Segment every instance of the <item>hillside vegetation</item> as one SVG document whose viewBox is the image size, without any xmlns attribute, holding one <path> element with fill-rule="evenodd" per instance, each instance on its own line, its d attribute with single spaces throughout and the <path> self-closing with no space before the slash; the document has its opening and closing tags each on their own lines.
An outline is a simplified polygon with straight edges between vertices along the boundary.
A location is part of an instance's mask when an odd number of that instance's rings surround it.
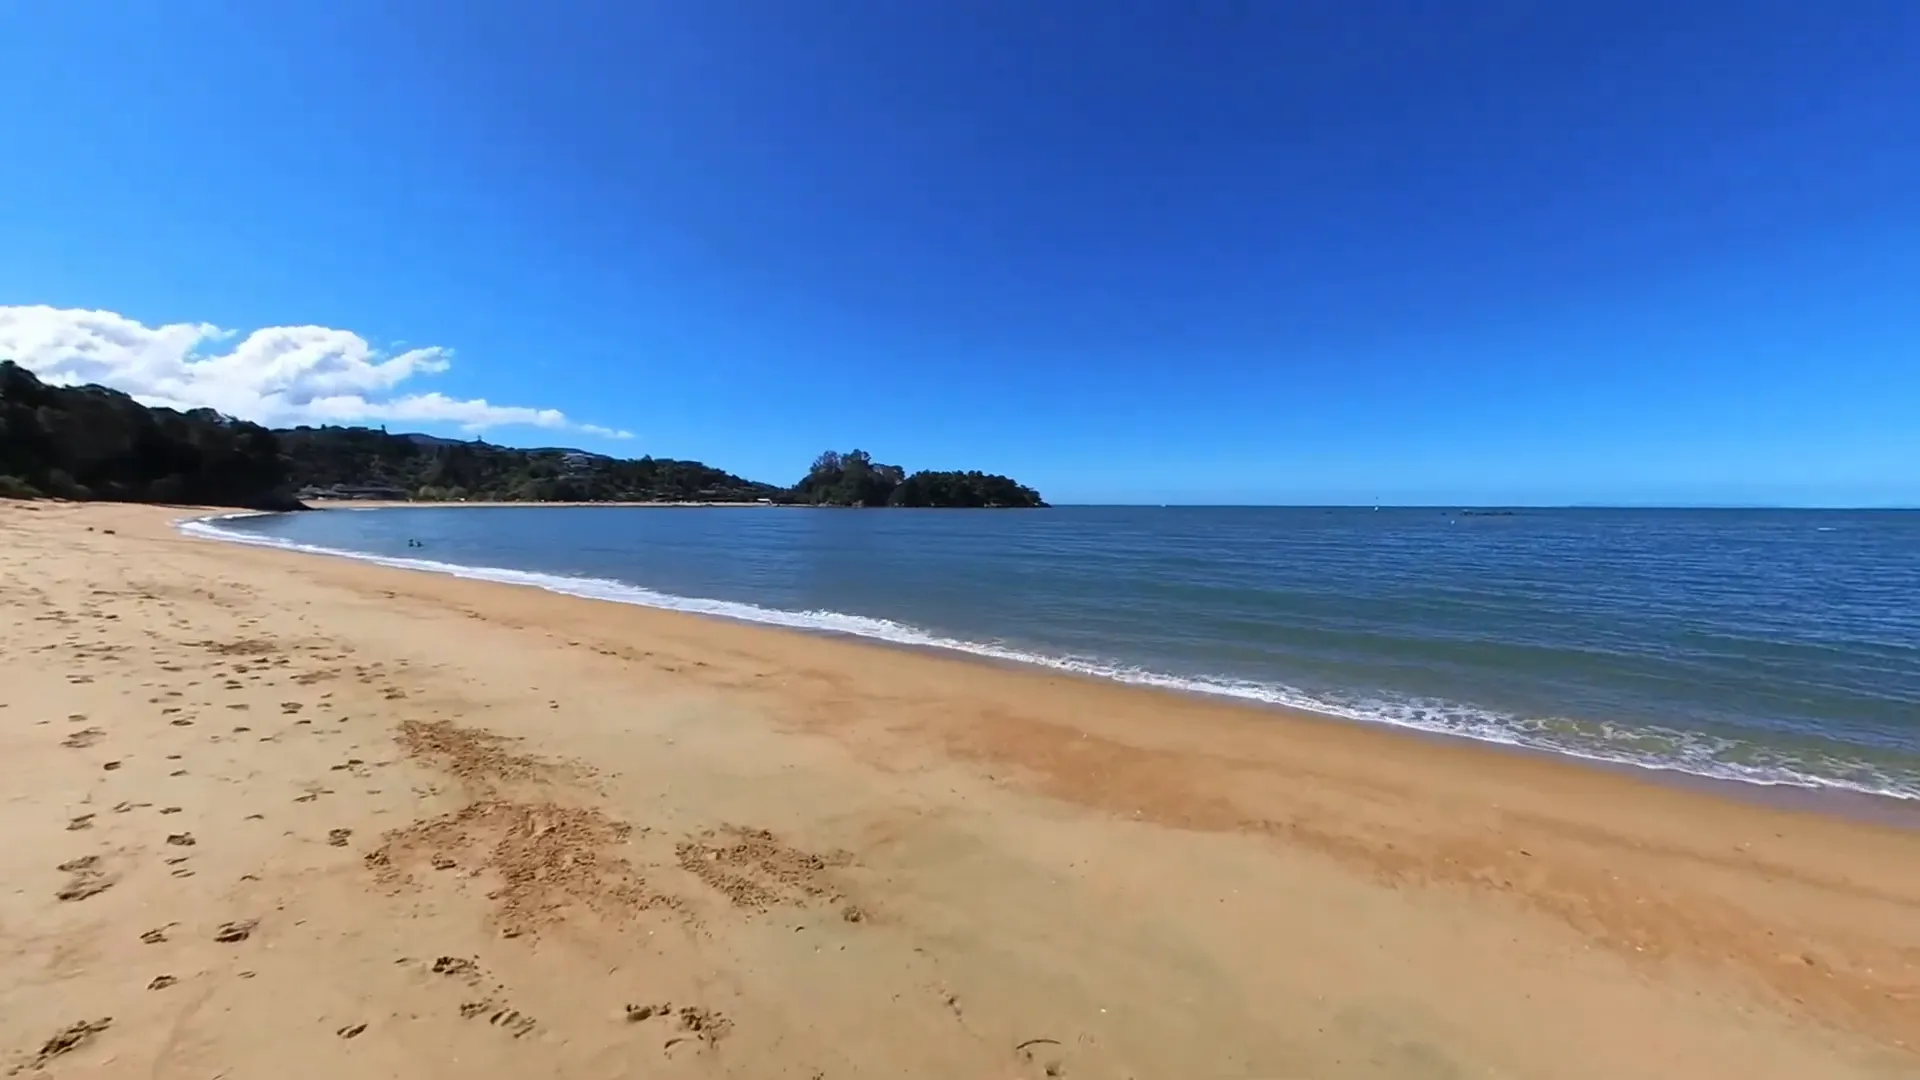
<svg viewBox="0 0 1920 1080">
<path fill-rule="evenodd" d="M 96 386 L 69 388 L 47 386 L 13 362 L 0 361 L 0 496 L 182 503 L 264 509 L 297 508 L 280 442 L 269 429 L 203 409 L 185 412 L 144 406 L 122 392 Z"/>
<path fill-rule="evenodd" d="M 863 451 L 822 453 L 799 483 L 788 488 L 752 481 L 695 461 L 648 457 L 621 459 L 569 449 L 525 449 L 358 427 L 300 427 L 275 431 L 204 409 L 185 412 L 142 405 L 124 393 L 100 386 L 54 387 L 12 362 L 0 361 L 0 497 L 43 497 L 179 503 L 267 509 L 296 509 L 299 497 L 380 497 L 429 501 L 584 501 L 765 502 L 819 506 L 1024 508 L 1046 506 L 1036 492 L 1004 476 L 976 472 L 907 471 L 875 462 Z"/>
<path fill-rule="evenodd" d="M 793 501 L 816 505 L 875 507 L 1036 508 L 1047 505 L 1035 491 L 1004 476 L 972 471 L 920 471 L 909 475 L 899 466 L 875 463 L 867 453 L 856 449 L 845 454 L 829 451 L 817 457 L 808 474 L 791 489 Z"/>
<path fill-rule="evenodd" d="M 278 432 L 289 456 L 295 486 L 304 491 L 366 487 L 391 487 L 395 496 L 430 501 L 648 501 L 735 502 L 777 498 L 784 493 L 777 486 L 750 481 L 699 462 L 657 458 L 621 459 L 564 449 L 523 449 L 350 427 L 301 427 Z"/>
</svg>

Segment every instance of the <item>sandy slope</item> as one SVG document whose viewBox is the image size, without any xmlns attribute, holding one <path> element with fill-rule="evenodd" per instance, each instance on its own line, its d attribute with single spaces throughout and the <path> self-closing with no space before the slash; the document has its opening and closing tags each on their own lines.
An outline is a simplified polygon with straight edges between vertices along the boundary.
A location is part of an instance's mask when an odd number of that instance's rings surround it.
<svg viewBox="0 0 1920 1080">
<path fill-rule="evenodd" d="M 1920 1076 L 1920 833 L 1791 812 L 1520 755 L 938 657 L 177 536 L 159 508 L 0 503 L 0 1053 L 6 1064 L 71 1077 L 1309 1077 L 1820 1077 Z"/>
</svg>

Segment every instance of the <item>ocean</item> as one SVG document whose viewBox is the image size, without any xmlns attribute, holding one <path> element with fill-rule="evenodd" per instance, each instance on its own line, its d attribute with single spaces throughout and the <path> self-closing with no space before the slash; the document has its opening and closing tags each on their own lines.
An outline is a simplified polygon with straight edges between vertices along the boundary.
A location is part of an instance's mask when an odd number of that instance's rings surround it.
<svg viewBox="0 0 1920 1080">
<path fill-rule="evenodd" d="M 1306 709 L 1349 719 L 1715 779 L 1920 798 L 1920 512 L 1884 511 L 1586 510 L 1459 511 L 1381 508 L 1060 508 L 1036 511 L 859 511 L 779 508 L 415 507 L 220 518 L 186 525 L 191 532 L 544 588 L 577 596 L 964 652 L 1114 680 Z"/>
</svg>

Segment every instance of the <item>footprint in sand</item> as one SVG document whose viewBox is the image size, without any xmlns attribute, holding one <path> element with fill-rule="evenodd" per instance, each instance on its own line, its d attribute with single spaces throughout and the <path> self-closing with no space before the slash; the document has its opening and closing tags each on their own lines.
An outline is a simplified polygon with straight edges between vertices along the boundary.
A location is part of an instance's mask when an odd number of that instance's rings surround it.
<svg viewBox="0 0 1920 1080">
<path fill-rule="evenodd" d="M 83 1046 L 109 1027 L 112 1021 L 112 1017 L 103 1017 L 94 1021 L 82 1021 L 69 1026 L 48 1039 L 33 1058 L 24 1066 L 13 1071 L 26 1071 L 35 1072 L 43 1070 L 50 1061 Z"/>
<path fill-rule="evenodd" d="M 328 838 L 328 845 L 336 847 L 346 847 L 352 834 L 352 830 L 347 828 L 334 828 L 329 831 Z"/>
<path fill-rule="evenodd" d="M 668 1038 L 663 1045 L 663 1049 L 670 1050 L 683 1043 L 693 1042 L 710 1047 L 715 1045 L 730 1033 L 733 1026 L 732 1020 L 717 1012 L 697 1006 L 687 1006 L 680 1009 L 678 1015 L 678 1035 Z M 657 1015 L 667 1015 L 664 1011 Z"/>
<path fill-rule="evenodd" d="M 511 1008 L 503 1008 L 489 1015 L 488 1022 L 492 1025 L 507 1031 L 513 1038 L 518 1039 L 532 1032 L 537 1025 L 536 1019 Z"/>
<path fill-rule="evenodd" d="M 105 872 L 97 855 L 87 855 L 59 864 L 57 869 L 70 875 L 69 880 L 55 893 L 58 900 L 65 901 L 77 901 L 86 899 L 110 888 L 116 881 L 115 877 Z"/>
<path fill-rule="evenodd" d="M 435 959 L 429 968 L 432 973 L 475 981 L 482 977 L 481 969 L 475 959 L 444 955 Z"/>
<path fill-rule="evenodd" d="M 258 926 L 257 918 L 230 922 L 222 924 L 215 933 L 213 940 L 219 943 L 239 943 L 247 940 Z"/>
</svg>

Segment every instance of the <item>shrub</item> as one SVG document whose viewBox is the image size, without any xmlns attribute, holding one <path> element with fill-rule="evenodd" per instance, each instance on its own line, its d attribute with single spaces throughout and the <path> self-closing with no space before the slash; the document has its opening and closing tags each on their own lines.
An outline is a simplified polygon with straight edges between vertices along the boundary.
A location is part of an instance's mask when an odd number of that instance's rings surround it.
<svg viewBox="0 0 1920 1080">
<path fill-rule="evenodd" d="M 12 476 L 0 475 L 0 498 L 25 499 L 34 499 L 42 497 L 42 493 L 22 479 Z"/>
</svg>

